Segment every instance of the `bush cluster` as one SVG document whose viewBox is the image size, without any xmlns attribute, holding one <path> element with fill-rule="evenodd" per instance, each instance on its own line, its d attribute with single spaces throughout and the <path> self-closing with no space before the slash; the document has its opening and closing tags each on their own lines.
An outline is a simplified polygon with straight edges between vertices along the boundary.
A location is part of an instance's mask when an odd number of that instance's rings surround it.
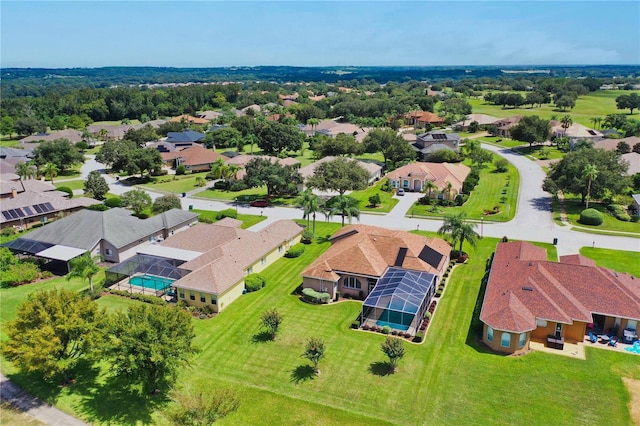
<svg viewBox="0 0 640 426">
<path fill-rule="evenodd" d="M 604 218 L 601 212 L 592 208 L 583 210 L 580 214 L 578 222 L 585 225 L 590 225 L 597 226 L 603 223 Z"/>
<path fill-rule="evenodd" d="M 59 191 L 67 193 L 69 198 L 72 198 L 73 196 L 73 190 L 69 187 L 66 186 L 62 186 L 55 189 L 58 191 Z"/>
<path fill-rule="evenodd" d="M 313 232 L 307 229 L 303 232 L 303 233 L 301 237 L 301 242 L 304 244 L 311 244 L 313 240 L 314 236 L 313 237 Z"/>
<path fill-rule="evenodd" d="M 184 175 L 187 173 L 187 169 L 185 165 L 180 165 L 176 168 L 175 173 L 177 175 Z"/>
<path fill-rule="evenodd" d="M 418 342 L 416 343 L 422 342 L 424 338 L 424 334 L 422 331 L 418 331 L 415 335 L 414 338 L 414 342 Z"/>
<path fill-rule="evenodd" d="M 631 220 L 631 216 L 629 215 L 625 206 L 620 205 L 616 204 L 611 204 L 607 206 L 607 208 L 616 219 L 623 221 L 629 221 Z"/>
<path fill-rule="evenodd" d="M 330 299 L 330 295 L 327 293 L 323 293 L 317 292 L 310 288 L 306 288 L 302 290 L 303 297 L 306 301 L 314 303 L 328 303 Z"/>
<path fill-rule="evenodd" d="M 110 289 L 109 291 L 111 294 L 129 298 L 133 300 L 137 300 L 142 302 L 151 304 L 156 305 L 166 305 L 167 302 L 161 298 L 155 296 L 143 294 L 135 293 L 130 293 L 124 290 Z"/>
<path fill-rule="evenodd" d="M 123 203 L 121 198 L 117 196 L 113 197 L 110 197 L 105 200 L 104 203 L 107 207 L 112 208 L 122 207 Z"/>
<path fill-rule="evenodd" d="M 235 192 L 244 190 L 248 189 L 248 186 L 241 180 L 237 180 L 239 181 L 235 181 L 229 186 L 230 191 L 234 191 Z"/>
<path fill-rule="evenodd" d="M 285 254 L 285 257 L 290 258 L 296 258 L 300 256 L 304 253 L 305 249 L 304 245 L 300 243 L 293 245 Z"/>
<path fill-rule="evenodd" d="M 229 184 L 228 182 L 223 180 L 218 180 L 220 181 L 215 182 L 213 186 L 214 186 L 214 189 L 222 190 L 226 190 L 229 189 Z M 207 178 L 209 179 L 210 175 L 211 174 L 207 174 Z M 211 178 L 212 179 L 213 179 L 212 175 Z"/>
<path fill-rule="evenodd" d="M 15 286 L 32 282 L 38 277 L 40 271 L 36 264 L 29 262 L 21 262 L 10 265 L 4 269 L 1 274 L 0 283 L 2 287 Z"/>
<path fill-rule="evenodd" d="M 245 280 L 245 287 L 248 292 L 253 292 L 259 290 L 265 286 L 266 282 L 265 278 L 257 273 L 246 275 Z"/>
<path fill-rule="evenodd" d="M 463 183 L 462 190 L 462 192 L 466 194 L 470 194 L 472 190 L 476 187 L 480 179 L 478 172 L 474 170 L 467 177 Z"/>
<path fill-rule="evenodd" d="M 219 211 L 216 215 L 216 219 L 219 220 L 228 217 L 235 219 L 236 219 L 238 214 L 235 209 L 226 209 Z"/>
</svg>

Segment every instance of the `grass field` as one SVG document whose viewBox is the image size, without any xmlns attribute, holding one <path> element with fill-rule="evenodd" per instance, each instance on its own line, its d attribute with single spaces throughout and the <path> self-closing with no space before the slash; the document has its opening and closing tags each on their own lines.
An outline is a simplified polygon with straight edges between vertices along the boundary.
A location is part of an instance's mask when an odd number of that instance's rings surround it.
<svg viewBox="0 0 640 426">
<path fill-rule="evenodd" d="M 537 145 L 531 146 L 526 145 L 524 146 L 519 146 L 515 148 L 518 152 L 521 152 L 526 155 L 535 158 L 536 160 L 551 159 L 562 159 L 566 153 L 557 148 L 556 146 Z M 546 157 L 542 154 L 544 149 L 547 153 Z"/>
<path fill-rule="evenodd" d="M 267 215 L 263 216 L 255 215 L 242 214 L 238 214 L 237 219 L 243 222 L 241 226 L 242 229 L 246 229 L 250 227 L 267 219 Z M 206 218 L 210 220 L 214 223 L 217 221 L 216 216 L 218 212 L 214 211 L 203 210 L 193 209 L 191 212 L 199 214 L 201 218 Z"/>
<path fill-rule="evenodd" d="M 516 115 L 536 115 L 549 120 L 553 114 L 559 117 L 569 114 L 574 122 L 582 124 L 593 129 L 594 125 L 590 118 L 597 117 L 604 117 L 609 114 L 628 114 L 628 110 L 618 110 L 616 107 L 615 98 L 621 94 L 640 93 L 639 91 L 628 91 L 612 90 L 610 91 L 599 91 L 580 96 L 576 102 L 576 106 L 572 110 L 562 111 L 556 110 L 554 105 L 548 104 L 534 108 L 503 108 L 498 105 L 491 105 L 487 103 L 482 99 L 468 99 L 468 102 L 472 105 L 473 113 L 479 113 L 491 115 L 500 118 L 510 117 Z M 634 115 L 629 117 L 637 118 L 639 113 L 635 111 Z"/>
<path fill-rule="evenodd" d="M 23 426 L 36 426 L 45 425 L 45 424 L 35 419 L 27 414 L 21 412 L 12 406 L 7 403 L 3 402 L 0 405 L 0 425 Z"/>
<path fill-rule="evenodd" d="M 500 222 L 511 220 L 515 215 L 519 184 L 519 174 L 516 168 L 509 164 L 509 169 L 507 173 L 496 173 L 494 165 L 487 165 L 481 170 L 479 183 L 471 194 L 468 200 L 463 206 L 449 207 L 437 206 L 437 211 L 431 206 L 421 205 L 417 202 L 409 211 L 409 215 L 441 217 L 449 213 L 467 212 L 467 218 L 480 220 L 485 210 L 491 210 L 495 206 L 500 206 L 500 213 L 493 215 L 485 215 L 483 220 Z M 499 202 L 502 196 L 506 197 L 505 203 Z M 465 160 L 465 164 L 469 165 L 469 160 Z M 509 181 L 509 187 L 505 186 Z"/>
<path fill-rule="evenodd" d="M 389 213 L 400 200 L 393 198 L 393 192 L 386 192 L 379 189 L 388 181 L 385 177 L 372 186 L 362 191 L 354 191 L 349 195 L 360 201 L 359 202 L 359 211 Z M 380 194 L 381 203 L 377 208 L 369 207 L 369 197 L 373 196 L 376 194 Z"/>
<path fill-rule="evenodd" d="M 587 225 L 578 223 L 580 213 L 585 207 L 581 202 L 580 197 L 569 194 L 565 194 L 565 198 L 564 203 L 567 214 L 568 221 L 573 225 L 581 227 L 587 232 L 591 230 L 596 231 L 614 231 L 636 233 L 640 234 L 640 222 L 627 222 L 621 221 L 610 215 L 603 204 L 594 202 L 589 202 L 589 207 L 596 209 L 603 213 L 604 220 L 602 224 L 597 226 Z M 560 223 L 560 206 L 558 201 L 553 200 L 552 207 L 555 221 Z"/>
<path fill-rule="evenodd" d="M 56 188 L 63 187 L 67 187 L 73 190 L 82 189 L 84 189 L 84 185 L 85 181 L 81 179 L 75 179 L 77 180 L 62 181 L 62 182 L 54 180 L 54 185 Z"/>
<path fill-rule="evenodd" d="M 519 357 L 507 357 L 491 353 L 477 342 L 478 297 L 487 259 L 493 251 L 497 240 L 485 237 L 471 254 L 468 263 L 455 267 L 423 345 L 405 344 L 407 351 L 395 375 L 381 375 L 379 366 L 386 360 L 379 348 L 384 336 L 349 329 L 350 322 L 360 313 L 361 302 L 350 301 L 324 306 L 306 304 L 290 293 L 300 284 L 300 271 L 328 247 L 329 242 L 313 243 L 300 258 L 279 260 L 265 271 L 267 286 L 262 290 L 242 296 L 217 317 L 207 320 L 194 320 L 198 353 L 180 376 L 180 383 L 202 382 L 214 389 L 230 385 L 237 388 L 242 400 L 239 410 L 221 421 L 222 425 L 252 424 L 309 425 L 525 424 L 530 425 L 594 424 L 627 425 L 631 422 L 627 407 L 629 396 L 620 377 L 640 378 L 640 364 L 634 355 L 587 348 L 587 361 L 538 352 Z M 83 368 L 75 386 L 63 388 L 47 385 L 36 375 L 18 373 L 4 362 L 3 369 L 11 379 L 59 407 L 95 424 L 167 424 L 158 412 L 166 402 L 161 398 L 135 395 L 104 384 L 105 365 L 101 369 Z M 260 332 L 259 319 L 262 312 L 274 307 L 283 315 L 284 321 L 276 341 L 261 342 L 254 337 Z M 312 336 L 323 338 L 327 347 L 326 358 L 320 362 L 321 375 L 313 376 L 308 362 L 300 356 L 307 338 Z M 109 310 L 122 309 L 123 304 L 110 296 L 99 302 Z M 339 228 L 336 224 L 318 223 L 319 236 L 329 235 Z M 10 303 L 15 304 L 28 293 L 22 289 L 3 289 L 0 294 L 13 291 Z M 3 324 L 16 313 L 3 310 L 1 317 Z M 554 408 L 549 410 L 550 397 Z"/>
<path fill-rule="evenodd" d="M 488 136 L 475 139 L 483 143 L 487 143 L 493 145 L 508 148 L 523 146 L 527 146 L 528 144 L 524 142 L 516 141 L 511 139 L 505 138 Z"/>
<path fill-rule="evenodd" d="M 200 177 L 204 178 L 208 172 L 200 172 L 181 176 L 175 175 L 155 177 L 148 178 L 150 179 L 147 184 L 137 185 L 148 189 L 170 193 L 180 194 L 184 192 L 188 192 L 198 188 L 196 184 L 196 178 Z"/>
<path fill-rule="evenodd" d="M 0 147 L 15 147 L 20 144 L 18 139 L 1 138 L 3 139 L 0 139 Z"/>
<path fill-rule="evenodd" d="M 640 252 L 622 251 L 607 249 L 584 247 L 580 249 L 580 254 L 585 256 L 594 260 L 598 266 L 609 268 L 619 272 L 625 272 L 640 278 Z"/>
</svg>

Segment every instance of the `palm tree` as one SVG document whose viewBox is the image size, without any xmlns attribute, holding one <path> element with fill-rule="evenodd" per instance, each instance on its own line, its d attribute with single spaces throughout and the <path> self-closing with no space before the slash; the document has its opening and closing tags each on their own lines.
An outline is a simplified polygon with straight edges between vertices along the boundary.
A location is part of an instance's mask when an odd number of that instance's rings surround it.
<svg viewBox="0 0 640 426">
<path fill-rule="evenodd" d="M 307 124 L 311 126 L 313 134 L 314 136 L 315 134 L 315 129 L 318 124 L 319 124 L 320 120 L 317 118 L 310 118 L 307 120 Z"/>
<path fill-rule="evenodd" d="M 561 123 L 561 127 L 563 128 L 565 136 L 567 130 L 573 123 L 571 116 L 567 114 L 562 117 L 560 121 Z"/>
<path fill-rule="evenodd" d="M 312 193 L 311 189 L 306 189 L 296 201 L 299 206 L 303 209 L 303 219 L 307 219 L 307 229 L 309 228 L 310 222 L 310 218 L 313 217 L 313 234 L 315 238 L 316 226 L 316 212 L 321 211 L 322 204 L 322 199 L 316 195 Z"/>
<path fill-rule="evenodd" d="M 422 190 L 428 191 L 429 197 L 430 198 L 432 198 L 432 190 L 437 190 L 437 186 L 434 181 L 428 180 L 427 180 L 424 185 L 424 189 Z"/>
<path fill-rule="evenodd" d="M 475 247 L 480 236 L 474 229 L 477 225 L 474 223 L 470 223 L 466 221 L 466 212 L 462 212 L 457 214 L 449 214 L 445 215 L 442 227 L 437 232 L 441 235 L 449 235 L 452 241 L 452 245 L 455 247 L 459 240 L 460 244 L 459 253 L 462 254 L 463 243 L 466 239 L 473 247 Z"/>
<path fill-rule="evenodd" d="M 342 217 L 342 227 L 345 223 L 345 216 L 347 216 L 350 224 L 352 217 L 359 219 L 360 214 L 359 205 L 359 201 L 353 197 L 342 195 L 338 195 L 329 200 L 328 204 L 331 210 L 331 214 L 340 214 Z"/>
<path fill-rule="evenodd" d="M 594 128 L 598 128 L 603 120 L 602 117 L 593 117 L 589 120 L 593 123 L 594 127 Z"/>
<path fill-rule="evenodd" d="M 34 165 L 29 165 L 21 161 L 18 161 L 15 166 L 16 173 L 20 178 L 21 180 L 25 180 L 30 179 L 35 177 L 37 173 L 37 169 Z"/>
<path fill-rule="evenodd" d="M 212 162 L 211 169 L 211 174 L 213 175 L 214 179 L 223 179 L 227 171 L 228 166 L 227 165 L 222 158 L 220 158 L 213 163 Z"/>
<path fill-rule="evenodd" d="M 106 140 L 107 134 L 108 136 L 108 132 L 106 129 L 102 128 L 101 128 L 98 133 L 98 135 L 99 139 L 103 141 Z"/>
<path fill-rule="evenodd" d="M 237 178 L 237 174 L 240 170 L 241 168 L 239 165 L 235 164 L 230 164 L 226 166 L 224 177 L 224 178 L 228 180 L 236 180 Z"/>
<path fill-rule="evenodd" d="M 472 139 L 466 139 L 465 142 L 464 148 L 464 152 L 468 155 L 476 149 L 480 148 L 480 142 L 476 140 Z"/>
<path fill-rule="evenodd" d="M 51 163 L 47 163 L 44 167 L 42 171 L 42 174 L 47 177 L 48 177 L 52 184 L 53 184 L 53 178 L 57 176 L 58 172 L 58 168 L 55 164 Z"/>
<path fill-rule="evenodd" d="M 589 203 L 591 186 L 592 180 L 596 179 L 598 175 L 598 171 L 595 165 L 591 164 L 587 164 L 584 168 L 582 173 L 584 177 L 588 179 L 587 193 L 586 198 L 586 207 L 588 210 Z"/>
<path fill-rule="evenodd" d="M 84 254 L 71 260 L 69 264 L 70 268 L 69 274 L 67 276 L 67 280 L 76 277 L 83 279 L 88 279 L 89 284 L 91 293 L 94 290 L 92 280 L 93 276 L 97 274 L 101 269 L 96 265 L 95 261 L 88 252 Z"/>
<path fill-rule="evenodd" d="M 452 183 L 447 181 L 445 186 L 443 190 L 445 192 L 448 194 L 448 200 L 451 200 L 451 192 L 453 191 L 453 187 Z"/>
</svg>

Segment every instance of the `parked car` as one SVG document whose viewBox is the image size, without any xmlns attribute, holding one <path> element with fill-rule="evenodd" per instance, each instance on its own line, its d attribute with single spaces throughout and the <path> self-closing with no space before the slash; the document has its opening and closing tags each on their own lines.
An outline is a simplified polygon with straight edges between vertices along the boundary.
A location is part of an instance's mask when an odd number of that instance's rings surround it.
<svg viewBox="0 0 640 426">
<path fill-rule="evenodd" d="M 405 190 L 402 188 L 398 188 L 397 191 L 397 195 L 400 196 L 404 196 L 405 194 Z"/>
<path fill-rule="evenodd" d="M 263 199 L 259 199 L 250 202 L 250 206 L 255 207 L 268 207 L 269 203 L 268 200 Z"/>
</svg>

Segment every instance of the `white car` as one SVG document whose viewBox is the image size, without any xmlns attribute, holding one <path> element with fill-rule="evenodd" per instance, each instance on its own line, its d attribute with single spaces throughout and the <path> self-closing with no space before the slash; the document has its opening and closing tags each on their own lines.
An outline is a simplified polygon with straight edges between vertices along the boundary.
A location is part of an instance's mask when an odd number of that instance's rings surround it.
<svg viewBox="0 0 640 426">
<path fill-rule="evenodd" d="M 400 196 L 404 196 L 405 194 L 405 190 L 402 188 L 398 188 L 397 191 L 397 195 Z"/>
</svg>

